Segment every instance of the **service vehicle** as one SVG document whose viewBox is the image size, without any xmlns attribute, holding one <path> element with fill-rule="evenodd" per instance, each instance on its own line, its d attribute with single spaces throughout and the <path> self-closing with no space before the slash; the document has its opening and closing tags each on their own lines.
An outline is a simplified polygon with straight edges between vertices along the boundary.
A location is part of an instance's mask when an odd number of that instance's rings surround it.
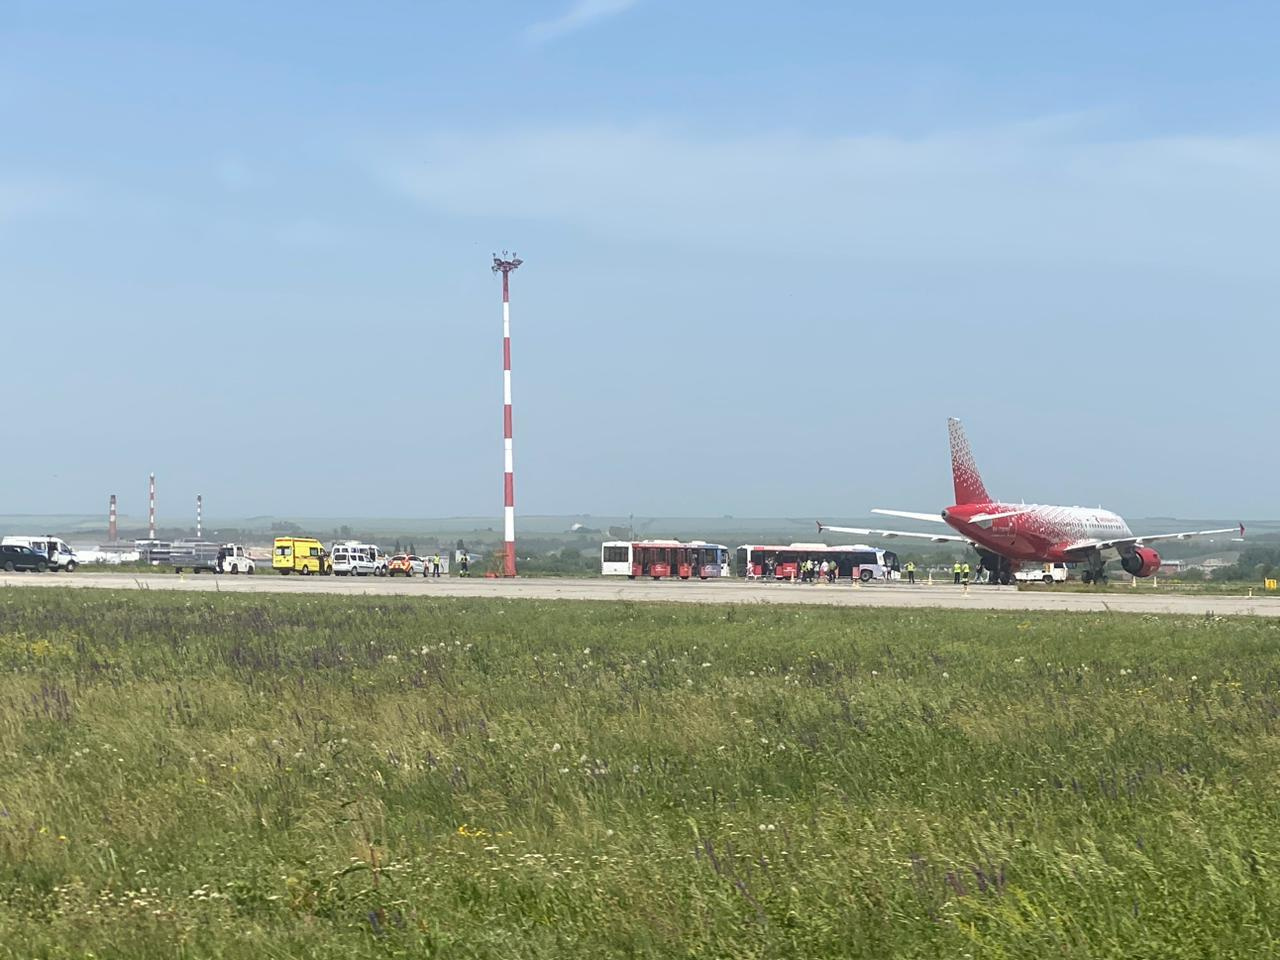
<svg viewBox="0 0 1280 960">
<path fill-rule="evenodd" d="M 800 580 L 802 564 L 809 559 L 818 564 L 825 560 L 836 565 L 837 578 L 850 579 L 855 578 L 864 583 L 875 579 L 892 580 L 900 578 L 900 565 L 897 555 L 891 551 L 862 544 L 832 546 L 821 543 L 794 543 L 787 545 L 744 545 L 737 548 L 736 567 L 738 575 L 749 579 Z"/>
<path fill-rule="evenodd" d="M 335 542 L 331 548 L 331 553 L 334 554 L 343 549 L 362 553 L 367 556 L 373 566 L 372 573 L 377 576 L 387 576 L 389 568 L 389 558 L 376 545 L 353 540 Z M 335 573 L 345 572 L 335 567 Z M 363 564 L 360 571 L 364 575 Z"/>
<path fill-rule="evenodd" d="M 1046 562 L 1039 565 L 1029 566 L 1014 572 L 1014 577 L 1017 582 L 1041 582 L 1048 584 L 1067 582 L 1068 577 L 1068 569 L 1066 564 L 1059 562 L 1054 563 Z"/>
<path fill-rule="evenodd" d="M 367 548 L 363 546 L 340 544 L 334 544 L 330 556 L 333 575 L 338 576 L 363 576 L 374 575 L 377 570 L 375 560 Z"/>
<path fill-rule="evenodd" d="M 223 544 L 219 552 L 217 563 L 217 572 L 237 575 L 242 573 L 251 575 L 256 572 L 256 562 L 248 553 L 247 549 L 242 545 L 234 543 Z"/>
<path fill-rule="evenodd" d="M 295 537 L 276 537 L 274 543 L 272 561 L 272 568 L 285 576 L 295 572 L 305 575 L 326 575 L 332 573 L 332 564 L 328 553 L 321 542 L 315 538 Z"/>
<path fill-rule="evenodd" d="M 0 547 L 0 568 L 7 572 L 23 571 L 38 572 L 46 572 L 49 568 L 48 559 L 44 554 L 36 551 L 25 545 L 4 543 Z"/>
<path fill-rule="evenodd" d="M 729 548 L 725 545 L 709 543 L 701 540 L 694 540 L 689 543 L 692 553 L 692 564 L 691 575 L 704 580 L 711 578 L 730 577 L 731 569 Z"/>
<path fill-rule="evenodd" d="M 693 576 L 706 577 L 702 572 L 695 572 L 701 556 L 711 556 L 710 552 L 703 554 L 699 547 L 707 546 L 704 541 L 696 545 L 674 540 L 649 539 L 640 541 L 605 541 L 601 549 L 601 575 L 624 575 L 632 579 L 647 577 L 657 580 L 674 576 L 686 580 Z"/>
<path fill-rule="evenodd" d="M 426 562 L 423 558 L 413 555 L 397 554 L 388 561 L 388 575 L 392 577 L 400 575 L 410 577 L 418 575 L 427 576 Z"/>
<path fill-rule="evenodd" d="M 171 543 L 168 561 L 173 567 L 175 573 L 182 573 L 185 569 L 195 573 L 216 570 L 220 546 L 217 542 L 200 539 L 179 539 Z"/>
<path fill-rule="evenodd" d="M 42 536 L 16 535 L 5 536 L 0 542 L 4 545 L 24 546 L 44 556 L 48 567 L 52 569 L 73 572 L 77 567 L 79 560 L 73 549 L 61 539 L 55 536 L 47 534 Z"/>
</svg>

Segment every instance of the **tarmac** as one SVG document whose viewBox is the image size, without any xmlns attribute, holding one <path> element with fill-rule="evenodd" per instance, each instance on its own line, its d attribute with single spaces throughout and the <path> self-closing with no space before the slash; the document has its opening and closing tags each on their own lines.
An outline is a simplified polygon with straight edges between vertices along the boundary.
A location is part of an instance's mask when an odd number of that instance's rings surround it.
<svg viewBox="0 0 1280 960">
<path fill-rule="evenodd" d="M 857 586 L 732 580 L 703 581 L 540 578 L 439 578 L 307 577 L 261 573 L 253 576 L 98 573 L 0 574 L 0 589 L 107 589 L 303 595 L 384 596 L 705 603 L 716 604 L 810 604 L 845 607 L 886 607 L 1026 611 L 1083 611 L 1189 615 L 1280 616 L 1280 595 L 1161 594 L 1147 585 L 1095 593 L 978 585 L 878 583 Z"/>
</svg>

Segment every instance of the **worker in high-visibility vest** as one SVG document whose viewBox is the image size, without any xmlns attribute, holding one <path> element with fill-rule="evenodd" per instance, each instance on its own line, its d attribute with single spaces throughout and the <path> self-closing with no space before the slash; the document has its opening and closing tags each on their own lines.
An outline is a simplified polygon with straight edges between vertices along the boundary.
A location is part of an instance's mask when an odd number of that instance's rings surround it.
<svg viewBox="0 0 1280 960">
<path fill-rule="evenodd" d="M 913 561 L 907 561 L 904 568 L 908 578 L 908 582 L 911 584 L 915 584 L 915 565 Z"/>
<path fill-rule="evenodd" d="M 953 574 L 954 582 L 957 586 L 961 583 L 962 565 L 960 561 L 956 561 L 953 567 Z"/>
<path fill-rule="evenodd" d="M 965 562 L 962 566 L 962 572 L 963 582 L 965 586 L 969 585 L 971 572 L 969 563 Z"/>
</svg>

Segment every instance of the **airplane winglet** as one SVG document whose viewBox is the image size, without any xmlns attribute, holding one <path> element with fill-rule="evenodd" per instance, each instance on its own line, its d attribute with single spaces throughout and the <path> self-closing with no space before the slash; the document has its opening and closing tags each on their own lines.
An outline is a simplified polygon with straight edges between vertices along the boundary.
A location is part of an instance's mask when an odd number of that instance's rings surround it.
<svg viewBox="0 0 1280 960">
<path fill-rule="evenodd" d="M 1241 522 L 1239 526 L 1240 537 L 1243 539 L 1245 535 L 1245 525 Z"/>
<path fill-rule="evenodd" d="M 816 521 L 818 533 L 823 533 L 824 527 L 821 521 Z"/>
</svg>

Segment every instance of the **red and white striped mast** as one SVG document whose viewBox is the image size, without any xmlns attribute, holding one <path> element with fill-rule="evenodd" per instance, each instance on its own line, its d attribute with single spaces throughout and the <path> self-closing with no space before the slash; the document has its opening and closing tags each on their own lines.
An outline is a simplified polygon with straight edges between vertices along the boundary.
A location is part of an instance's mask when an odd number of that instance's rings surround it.
<svg viewBox="0 0 1280 960">
<path fill-rule="evenodd" d="M 156 536 L 155 501 L 156 495 L 155 474 L 151 473 L 149 477 L 149 539 L 155 540 Z"/>
<path fill-rule="evenodd" d="M 494 254 L 492 269 L 494 273 L 501 273 L 502 281 L 504 427 L 504 528 L 505 550 L 504 577 L 516 577 L 514 493 L 513 470 L 511 366 L 510 338 L 509 275 L 523 263 L 521 259 L 504 251 L 502 258 Z"/>
<path fill-rule="evenodd" d="M 196 539 L 202 539 L 202 495 L 196 495 Z"/>
<path fill-rule="evenodd" d="M 108 541 L 114 543 L 118 540 L 117 517 L 117 495 L 111 494 L 109 498 L 108 533 Z"/>
</svg>

